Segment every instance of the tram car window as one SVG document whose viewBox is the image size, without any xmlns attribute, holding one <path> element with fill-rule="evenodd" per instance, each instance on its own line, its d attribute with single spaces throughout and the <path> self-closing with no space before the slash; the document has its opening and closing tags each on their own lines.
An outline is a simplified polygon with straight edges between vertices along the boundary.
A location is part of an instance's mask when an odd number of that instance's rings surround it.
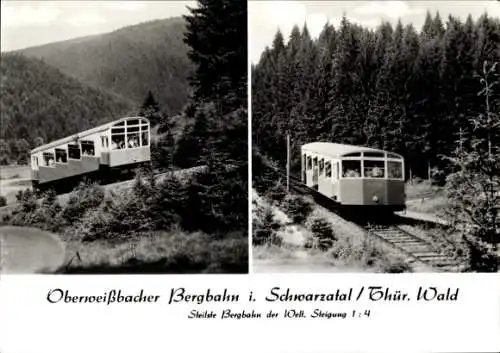
<svg viewBox="0 0 500 353">
<path fill-rule="evenodd" d="M 384 161 L 382 160 L 366 160 L 365 158 L 364 163 L 364 176 L 368 178 L 384 178 L 385 176 L 384 169 Z"/>
<path fill-rule="evenodd" d="M 148 133 L 147 131 L 143 131 L 141 134 L 141 146 L 146 147 L 144 146 L 149 146 L 149 138 Z M 148 128 L 143 126 L 142 129 L 146 128 L 146 129 Z"/>
<path fill-rule="evenodd" d="M 325 164 L 325 173 L 326 177 L 331 177 L 332 175 L 332 168 L 331 163 L 330 161 L 326 161 Z"/>
<path fill-rule="evenodd" d="M 124 149 L 125 147 L 125 129 L 123 128 L 114 128 L 111 130 L 112 136 L 112 150 Z"/>
<path fill-rule="evenodd" d="M 324 158 L 320 159 L 319 164 L 319 174 L 322 175 L 324 170 L 324 159 L 322 159 Z"/>
<path fill-rule="evenodd" d="M 318 159 L 319 158 L 315 157 L 313 159 L 313 166 L 316 167 L 318 166 Z"/>
<path fill-rule="evenodd" d="M 87 156 L 95 156 L 95 154 L 94 141 L 90 141 L 84 140 L 86 141 L 81 141 L 82 153 L 82 155 Z"/>
<path fill-rule="evenodd" d="M 80 146 L 77 144 L 68 144 L 68 157 L 69 159 L 80 160 L 81 158 L 81 153 Z"/>
<path fill-rule="evenodd" d="M 50 167 L 54 166 L 54 162 L 55 160 L 54 155 L 53 153 L 45 152 L 43 154 L 44 166 L 46 166 Z"/>
<path fill-rule="evenodd" d="M 56 162 L 59 163 L 67 163 L 67 153 L 65 149 L 61 149 L 57 148 L 55 150 Z"/>
<path fill-rule="evenodd" d="M 312 168 L 312 158 L 311 156 L 307 156 L 307 170 L 311 170 Z"/>
<path fill-rule="evenodd" d="M 369 152 L 364 152 L 363 156 L 366 158 L 368 157 L 383 158 L 384 158 L 384 153 L 382 152 L 375 152 L 367 151 Z"/>
<path fill-rule="evenodd" d="M 342 173 L 343 177 L 352 178 L 357 178 L 361 177 L 361 161 L 359 160 L 343 160 L 342 163 Z"/>
<path fill-rule="evenodd" d="M 132 127 L 127 127 L 127 148 L 135 148 L 140 147 L 139 126 L 136 126 Z"/>
<path fill-rule="evenodd" d="M 389 161 L 387 162 L 388 174 L 388 178 L 393 179 L 402 179 L 403 177 L 402 163 L 401 162 L 393 161 Z"/>
</svg>

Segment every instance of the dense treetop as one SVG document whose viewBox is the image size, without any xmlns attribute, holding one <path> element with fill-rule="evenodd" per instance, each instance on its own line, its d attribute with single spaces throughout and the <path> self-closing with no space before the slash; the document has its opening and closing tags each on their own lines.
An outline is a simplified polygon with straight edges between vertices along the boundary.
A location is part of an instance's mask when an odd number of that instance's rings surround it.
<svg viewBox="0 0 500 353">
<path fill-rule="evenodd" d="M 1 83 L 1 93 L 0 104 L 2 124 L 1 133 L 1 138 L 7 140 L 25 139 L 33 147 L 40 143 L 35 140 L 48 142 L 113 120 L 133 112 L 133 105 L 126 99 L 114 93 L 86 85 L 37 59 L 27 57 L 14 53 L 2 54 L 0 63 Z"/>
<path fill-rule="evenodd" d="M 443 21 L 439 14 L 432 15 L 428 13 L 423 27 L 419 33 L 412 25 L 382 23 L 377 29 L 371 30 L 350 22 L 344 17 L 338 28 L 326 23 L 318 39 L 312 40 L 306 27 L 294 27 L 287 42 L 278 30 L 271 47 L 264 51 L 257 65 L 253 66 L 252 81 L 253 140 L 260 151 L 273 159 L 284 161 L 286 154 L 286 132 L 291 134 L 292 142 L 293 168 L 300 166 L 299 146 L 305 142 L 326 141 L 363 145 L 391 150 L 403 154 L 416 174 L 427 175 L 427 164 L 445 169 L 449 164 L 439 156 L 449 154 L 456 148 L 460 133 L 465 134 L 473 130 L 468 118 L 484 110 L 484 100 L 476 95 L 481 89 L 480 81 L 474 76 L 482 69 L 484 61 L 495 62 L 500 61 L 500 21 L 485 14 L 476 21 L 469 16 L 465 22 L 451 16 Z M 492 88 L 490 100 L 492 111 L 500 111 L 500 84 Z"/>
</svg>

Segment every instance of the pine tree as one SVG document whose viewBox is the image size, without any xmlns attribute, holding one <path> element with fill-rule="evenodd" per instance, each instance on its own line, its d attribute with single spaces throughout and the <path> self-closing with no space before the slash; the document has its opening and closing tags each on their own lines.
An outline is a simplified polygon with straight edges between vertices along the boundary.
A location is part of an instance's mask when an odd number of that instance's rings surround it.
<svg viewBox="0 0 500 353">
<path fill-rule="evenodd" d="M 191 49 L 188 54 L 191 60 L 196 66 L 195 72 L 191 79 L 191 84 L 194 89 L 194 100 L 207 101 L 211 100 L 219 104 L 223 113 L 230 111 L 241 105 L 246 105 L 247 49 L 246 43 L 247 31 L 246 0 L 199 0 L 197 8 L 190 9 L 190 15 L 185 16 L 187 23 L 187 31 L 185 37 L 185 43 L 189 45 Z"/>
<path fill-rule="evenodd" d="M 154 126 L 162 123 L 163 117 L 161 113 L 159 105 L 155 99 L 152 92 L 148 90 L 148 93 L 141 107 L 138 115 L 147 118 L 150 122 L 152 126 Z"/>
</svg>

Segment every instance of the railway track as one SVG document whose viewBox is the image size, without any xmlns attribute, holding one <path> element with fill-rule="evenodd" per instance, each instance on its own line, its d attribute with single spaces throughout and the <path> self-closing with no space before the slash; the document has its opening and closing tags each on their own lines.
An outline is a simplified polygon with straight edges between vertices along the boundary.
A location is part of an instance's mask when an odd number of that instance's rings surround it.
<svg viewBox="0 0 500 353">
<path fill-rule="evenodd" d="M 451 269 L 460 265 L 450 256 L 442 253 L 438 250 L 430 243 L 402 229 L 395 225 L 367 225 L 363 227 L 369 236 L 374 236 L 418 262 L 435 267 Z"/>
<path fill-rule="evenodd" d="M 453 270 L 458 268 L 459 264 L 454 258 L 447 254 L 441 252 L 430 242 L 400 228 L 400 225 L 404 224 L 405 220 L 401 217 L 391 216 L 380 219 L 378 223 L 375 217 L 370 218 L 357 214 L 355 220 L 347 215 L 342 214 L 339 207 L 334 205 L 329 199 L 330 204 L 325 204 L 325 197 L 314 190 L 302 184 L 299 178 L 290 175 L 290 189 L 303 195 L 308 195 L 312 196 L 316 203 L 324 207 L 329 211 L 356 225 L 366 233 L 367 237 L 373 237 L 390 246 L 412 260 L 425 265 L 446 270 Z M 286 178 L 285 173 L 275 170 L 279 173 Z M 444 242 L 449 242 L 446 238 Z M 429 221 L 424 222 L 429 224 Z"/>
</svg>

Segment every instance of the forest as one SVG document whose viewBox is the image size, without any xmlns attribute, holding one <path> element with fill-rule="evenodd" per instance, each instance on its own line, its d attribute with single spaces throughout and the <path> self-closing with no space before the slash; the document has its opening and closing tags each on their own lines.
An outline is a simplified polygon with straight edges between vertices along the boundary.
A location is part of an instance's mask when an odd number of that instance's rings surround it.
<svg viewBox="0 0 500 353">
<path fill-rule="evenodd" d="M 300 167 L 299 145 L 314 141 L 325 141 L 361 145 L 389 150 L 403 155 L 406 159 L 407 177 L 411 168 L 412 175 L 427 178 L 429 174 L 441 183 L 453 167 L 447 158 L 475 130 L 470 118 L 484 113 L 484 97 L 477 94 L 484 88 L 477 75 L 482 74 L 484 62 L 490 65 L 500 60 L 500 21 L 485 14 L 475 21 L 469 15 L 465 21 L 451 16 L 444 21 L 438 13 L 434 14 L 428 12 L 423 27 L 419 31 L 412 25 L 382 23 L 374 30 L 350 22 L 345 16 L 338 27 L 326 23 L 318 39 L 312 39 L 307 27 L 294 27 L 288 39 L 278 30 L 271 46 L 265 49 L 258 63 L 252 66 L 252 78 L 253 144 L 259 152 L 284 165 L 286 157 L 286 135 L 291 134 L 292 171 Z M 491 112 L 500 112 L 500 85 L 495 84 L 489 92 L 489 108 Z M 490 142 L 494 145 L 500 143 L 498 134 L 492 134 Z M 493 73 L 492 79 L 498 83 L 500 64 Z"/>
<path fill-rule="evenodd" d="M 186 21 L 182 17 L 152 21 L 120 29 L 114 32 L 44 45 L 1 54 L 1 64 L 2 93 L 0 100 L 2 115 L 2 133 L 0 137 L 0 165 L 27 163 L 29 150 L 40 145 L 127 115 L 135 115 L 141 112 L 140 105 L 153 94 L 162 115 L 172 117 L 182 112 L 190 93 L 188 78 L 194 68 L 187 55 L 188 46 L 183 40 L 186 29 Z"/>
<path fill-rule="evenodd" d="M 190 93 L 189 83 L 187 77 L 194 68 L 187 56 L 188 47 L 183 40 L 186 29 L 185 19 L 178 17 L 164 19 L 151 21 L 125 27 L 109 33 L 91 36 L 24 49 L 18 52 L 29 57 L 35 57 L 71 76 L 85 83 L 115 92 L 137 104 L 141 103 L 150 89 L 157 98 L 163 113 L 170 115 L 178 114 L 182 109 Z"/>
<path fill-rule="evenodd" d="M 37 59 L 27 57 L 14 53 L 2 53 L 0 68 L 2 80 L 0 107 L 2 114 L 0 161 L 2 165 L 13 163 L 25 164 L 29 159 L 28 151 L 37 146 L 121 117 L 133 111 L 133 106 L 129 100 L 109 91 L 84 84 Z"/>
</svg>

